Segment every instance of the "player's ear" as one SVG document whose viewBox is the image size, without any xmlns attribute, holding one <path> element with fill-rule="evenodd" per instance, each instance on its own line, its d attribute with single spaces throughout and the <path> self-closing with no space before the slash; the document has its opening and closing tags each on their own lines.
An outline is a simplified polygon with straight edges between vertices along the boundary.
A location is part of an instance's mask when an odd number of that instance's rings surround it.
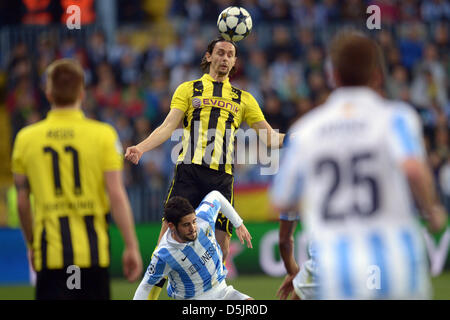
<svg viewBox="0 0 450 320">
<path fill-rule="evenodd" d="M 207 62 L 211 62 L 211 55 L 208 51 L 207 53 L 206 51 L 205 56 Z"/>
<path fill-rule="evenodd" d="M 51 89 L 49 85 L 47 84 L 45 88 L 45 95 L 50 104 L 54 103 L 53 102 L 53 100 L 51 96 Z"/>
<path fill-rule="evenodd" d="M 237 59 L 237 58 L 235 55 L 232 60 L 232 66 L 230 67 L 234 67 L 236 63 Z"/>
<path fill-rule="evenodd" d="M 81 88 L 79 97 L 82 102 L 84 101 L 86 94 L 85 89 L 83 88 Z"/>
<path fill-rule="evenodd" d="M 177 228 L 176 227 L 172 222 L 168 222 L 168 226 L 171 231 L 173 231 Z"/>
</svg>

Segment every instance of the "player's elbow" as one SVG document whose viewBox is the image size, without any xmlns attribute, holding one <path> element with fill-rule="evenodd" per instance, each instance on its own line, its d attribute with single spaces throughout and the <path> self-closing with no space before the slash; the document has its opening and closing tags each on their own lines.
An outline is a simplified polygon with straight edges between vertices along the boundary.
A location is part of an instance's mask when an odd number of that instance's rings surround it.
<svg viewBox="0 0 450 320">
<path fill-rule="evenodd" d="M 402 163 L 402 169 L 406 176 L 408 181 L 411 185 L 415 185 L 422 182 L 423 181 L 424 175 L 426 168 L 423 163 L 415 159 L 408 159 Z"/>
<path fill-rule="evenodd" d="M 217 199 L 221 199 L 219 198 L 223 195 L 219 192 L 220 191 L 214 190 L 210 192 L 209 193 L 207 196 L 208 198 Z"/>
</svg>

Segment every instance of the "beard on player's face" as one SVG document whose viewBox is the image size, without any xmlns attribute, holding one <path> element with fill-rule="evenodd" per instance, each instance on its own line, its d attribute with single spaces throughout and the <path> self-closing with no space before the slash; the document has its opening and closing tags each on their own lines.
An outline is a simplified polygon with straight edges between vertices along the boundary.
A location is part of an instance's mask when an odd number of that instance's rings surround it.
<svg viewBox="0 0 450 320">
<path fill-rule="evenodd" d="M 191 228 L 186 228 L 178 227 L 174 230 L 176 231 L 178 237 L 183 241 L 185 241 L 187 242 L 196 240 L 198 235 L 197 231 L 196 224 L 194 224 L 194 228 L 190 229 Z"/>
</svg>

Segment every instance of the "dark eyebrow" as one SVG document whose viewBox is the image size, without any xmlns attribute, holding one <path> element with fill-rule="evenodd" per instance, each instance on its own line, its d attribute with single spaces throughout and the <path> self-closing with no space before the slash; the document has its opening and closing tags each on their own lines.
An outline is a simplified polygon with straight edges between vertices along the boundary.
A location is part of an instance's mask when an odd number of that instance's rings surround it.
<svg viewBox="0 0 450 320">
<path fill-rule="evenodd" d="M 219 51 L 223 51 L 227 53 L 231 53 L 229 52 L 234 53 L 234 50 L 231 49 L 229 50 L 228 51 L 222 48 L 218 48 L 217 50 Z"/>
</svg>

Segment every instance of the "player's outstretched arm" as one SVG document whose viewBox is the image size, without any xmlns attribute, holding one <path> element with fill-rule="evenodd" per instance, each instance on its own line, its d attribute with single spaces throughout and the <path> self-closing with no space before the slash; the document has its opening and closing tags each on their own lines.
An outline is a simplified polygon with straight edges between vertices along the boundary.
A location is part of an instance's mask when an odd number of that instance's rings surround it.
<svg viewBox="0 0 450 320">
<path fill-rule="evenodd" d="M 293 299 L 296 297 L 292 282 L 294 278 L 299 271 L 299 267 L 295 260 L 294 253 L 293 255 L 294 241 L 293 236 L 297 221 L 293 221 L 280 219 L 279 242 L 280 255 L 282 259 L 288 274 L 285 277 L 283 282 L 279 288 L 277 292 L 277 296 L 282 300 L 286 299 L 292 294 Z"/>
<path fill-rule="evenodd" d="M 267 147 L 280 148 L 283 146 L 283 142 L 284 140 L 285 134 L 275 131 L 266 120 L 262 120 L 264 121 L 259 121 L 252 124 L 252 128 L 257 132 L 259 138 L 265 143 Z"/>
<path fill-rule="evenodd" d="M 287 271 L 288 275 L 296 275 L 299 271 L 299 266 L 295 260 L 294 253 L 294 240 L 293 236 L 297 221 L 292 221 L 280 219 L 279 242 L 280 255 Z"/>
<path fill-rule="evenodd" d="M 428 222 L 428 227 L 431 232 L 436 232 L 447 226 L 447 215 L 444 208 L 440 203 L 436 194 L 436 193 L 431 172 L 428 166 L 422 161 L 412 158 L 402 162 L 402 168 L 406 175 L 412 192 L 422 214 Z"/>
<path fill-rule="evenodd" d="M 31 212 L 30 193 L 30 189 L 28 179 L 25 175 L 19 174 L 14 174 L 14 181 L 17 192 L 17 203 L 19 218 L 21 225 L 23 234 L 27 244 L 29 257 L 30 257 L 31 264 L 34 270 L 34 254 L 32 249 L 33 235 L 33 225 Z"/>
<path fill-rule="evenodd" d="M 162 124 L 157 128 L 144 140 L 135 146 L 128 147 L 125 154 L 125 158 L 135 164 L 137 164 L 144 153 L 153 149 L 157 147 L 163 143 L 170 138 L 173 132 L 178 126 L 180 122 L 184 116 L 184 112 L 178 109 L 174 108 L 170 110 L 170 111 Z"/>
<path fill-rule="evenodd" d="M 124 240 L 125 246 L 122 258 L 124 276 L 131 282 L 136 280 L 142 275 L 142 259 L 139 250 L 139 246 L 135 232 L 134 222 L 130 204 L 122 181 L 121 171 L 110 171 L 105 173 L 106 189 L 110 199 L 112 216 L 120 231 Z"/>
<path fill-rule="evenodd" d="M 232 224 L 236 229 L 236 233 L 238 237 L 242 244 L 244 244 L 244 240 L 247 241 L 247 247 L 252 248 L 251 238 L 252 238 L 246 227 L 243 224 L 243 220 L 236 211 L 228 200 L 218 191 L 214 190 L 209 193 L 203 200 L 212 203 L 216 200 L 220 202 L 220 209 L 223 214 L 229 219 Z"/>
</svg>

